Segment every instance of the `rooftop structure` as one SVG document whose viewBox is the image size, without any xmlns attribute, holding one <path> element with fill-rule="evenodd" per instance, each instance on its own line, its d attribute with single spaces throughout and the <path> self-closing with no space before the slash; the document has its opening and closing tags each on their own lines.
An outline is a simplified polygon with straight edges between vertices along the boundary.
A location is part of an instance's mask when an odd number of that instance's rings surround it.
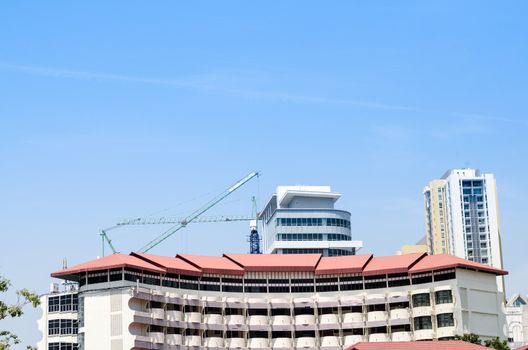
<svg viewBox="0 0 528 350">
<path fill-rule="evenodd" d="M 500 308 L 502 295 L 497 288 L 496 276 L 507 273 L 501 269 L 448 255 L 429 255 L 422 253 L 394 256 L 376 257 L 371 254 L 349 256 L 325 257 L 320 254 L 276 255 L 226 254 L 214 257 L 182 254 L 171 257 L 132 253 L 130 255 L 116 254 L 54 272 L 52 277 L 79 282 L 79 350 L 130 349 L 189 349 L 193 347 L 221 349 L 234 348 L 264 349 L 275 348 L 343 349 L 362 341 L 403 341 L 449 339 L 458 334 L 473 332 L 484 338 L 501 337 L 504 318 Z"/>
<path fill-rule="evenodd" d="M 264 251 L 268 253 L 288 254 L 315 253 L 325 256 L 354 255 L 362 246 L 362 241 L 352 241 L 350 222 L 350 213 L 347 211 L 335 209 L 334 204 L 342 195 L 332 191 L 330 186 L 278 186 L 275 192 L 258 218 L 262 220 Z"/>
</svg>

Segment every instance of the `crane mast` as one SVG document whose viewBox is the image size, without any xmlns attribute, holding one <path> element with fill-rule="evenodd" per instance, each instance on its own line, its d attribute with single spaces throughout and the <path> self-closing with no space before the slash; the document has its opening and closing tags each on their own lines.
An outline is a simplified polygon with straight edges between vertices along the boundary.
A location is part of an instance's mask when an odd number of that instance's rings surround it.
<svg viewBox="0 0 528 350">
<path fill-rule="evenodd" d="M 250 234 L 249 238 L 250 248 L 250 254 L 262 254 L 260 244 L 261 240 L 258 231 L 258 217 L 256 199 L 253 195 L 252 200 L 252 219 L 250 222 Z"/>
</svg>

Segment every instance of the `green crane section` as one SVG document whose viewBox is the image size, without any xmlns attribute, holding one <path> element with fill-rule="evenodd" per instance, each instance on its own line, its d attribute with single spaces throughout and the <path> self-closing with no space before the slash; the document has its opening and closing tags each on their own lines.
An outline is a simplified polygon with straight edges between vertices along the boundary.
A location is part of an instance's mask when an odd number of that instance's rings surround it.
<svg viewBox="0 0 528 350">
<path fill-rule="evenodd" d="M 172 227 L 140 248 L 139 252 L 145 253 L 151 250 L 177 232 L 185 227 L 192 222 L 207 222 L 250 221 L 254 217 L 238 216 L 199 217 L 252 179 L 259 176 L 259 172 L 252 172 L 232 185 L 227 189 L 199 208 L 187 216 L 182 218 L 139 218 L 128 220 L 124 220 L 109 228 L 101 230 L 100 234 L 102 242 L 102 254 L 104 257 L 104 251 L 105 241 L 114 254 L 117 252 L 110 239 L 106 232 L 119 227 L 129 225 L 167 224 L 177 224 Z"/>
</svg>

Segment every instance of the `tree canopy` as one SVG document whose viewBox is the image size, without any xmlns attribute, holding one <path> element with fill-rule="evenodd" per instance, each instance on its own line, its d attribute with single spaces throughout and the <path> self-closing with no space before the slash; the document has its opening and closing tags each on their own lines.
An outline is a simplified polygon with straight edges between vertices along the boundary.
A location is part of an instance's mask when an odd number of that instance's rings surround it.
<svg viewBox="0 0 528 350">
<path fill-rule="evenodd" d="M 9 303 L 0 299 L 0 322 L 5 319 L 10 318 L 17 318 L 23 316 L 23 307 L 29 304 L 33 307 L 37 307 L 40 303 L 39 297 L 35 292 L 31 292 L 27 289 L 16 290 L 16 302 L 12 304 Z M 0 326 L 0 350 L 6 350 L 11 349 L 13 345 L 19 344 L 21 341 L 17 335 L 7 330 L 3 330 Z M 11 285 L 10 281 L 0 275 L 0 294 L 7 293 Z M 33 349 L 30 345 L 26 349 Z"/>
<path fill-rule="evenodd" d="M 496 337 L 490 340 L 486 340 L 483 342 L 477 334 L 472 333 L 468 333 L 461 336 L 456 335 L 455 339 L 481 345 L 498 350 L 511 350 L 506 340 L 501 340 L 500 338 Z"/>
</svg>

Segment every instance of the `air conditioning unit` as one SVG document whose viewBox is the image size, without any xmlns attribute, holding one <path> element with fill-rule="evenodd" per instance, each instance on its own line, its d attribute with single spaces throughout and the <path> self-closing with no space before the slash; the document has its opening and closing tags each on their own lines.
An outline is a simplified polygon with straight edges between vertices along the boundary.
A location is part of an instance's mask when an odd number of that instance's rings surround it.
<svg viewBox="0 0 528 350">
<path fill-rule="evenodd" d="M 54 283 L 50 284 L 50 293 L 59 293 L 59 284 L 57 283 Z"/>
</svg>

